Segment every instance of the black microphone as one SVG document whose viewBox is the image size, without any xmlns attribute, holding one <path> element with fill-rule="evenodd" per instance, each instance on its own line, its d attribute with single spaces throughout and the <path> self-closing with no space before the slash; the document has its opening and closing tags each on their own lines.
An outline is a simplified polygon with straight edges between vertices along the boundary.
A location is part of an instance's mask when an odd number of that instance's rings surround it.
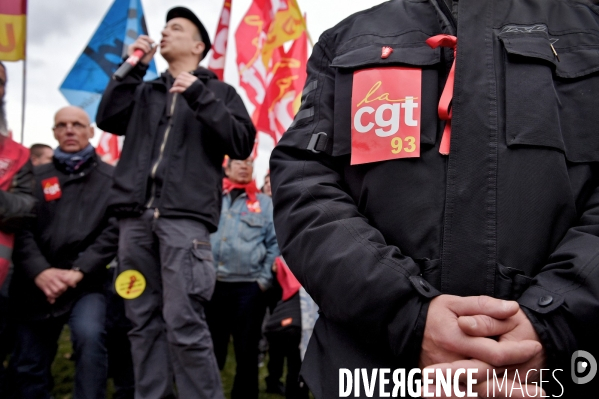
<svg viewBox="0 0 599 399">
<path fill-rule="evenodd" d="M 126 77 L 130 73 L 138 63 L 146 54 L 142 49 L 136 49 L 131 56 L 128 57 L 125 61 L 115 72 L 112 77 L 114 79 L 120 81 Z M 151 48 L 157 47 L 155 43 L 152 43 Z"/>
</svg>

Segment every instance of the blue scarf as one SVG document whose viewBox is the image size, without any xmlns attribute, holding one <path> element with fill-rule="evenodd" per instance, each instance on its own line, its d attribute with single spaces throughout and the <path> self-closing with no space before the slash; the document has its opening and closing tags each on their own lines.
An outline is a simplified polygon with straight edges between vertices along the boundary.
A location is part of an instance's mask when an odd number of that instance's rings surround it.
<svg viewBox="0 0 599 399">
<path fill-rule="evenodd" d="M 74 153 L 67 153 L 63 151 L 58 146 L 54 151 L 54 158 L 62 165 L 63 165 L 68 173 L 73 173 L 77 171 L 80 167 L 90 159 L 95 152 L 95 148 L 89 143 L 85 148 L 78 152 Z"/>
</svg>

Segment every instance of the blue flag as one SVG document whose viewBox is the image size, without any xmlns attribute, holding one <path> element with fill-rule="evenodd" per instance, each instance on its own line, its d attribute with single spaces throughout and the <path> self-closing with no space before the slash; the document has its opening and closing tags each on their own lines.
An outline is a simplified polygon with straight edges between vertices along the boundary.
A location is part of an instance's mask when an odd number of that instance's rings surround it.
<svg viewBox="0 0 599 399">
<path fill-rule="evenodd" d="M 91 121 L 95 121 L 98 106 L 102 95 L 113 74 L 121 63 L 127 52 L 127 48 L 141 34 L 148 34 L 142 7 L 141 0 L 115 0 L 108 12 L 90 41 L 62 84 L 60 90 L 70 104 L 83 108 L 88 114 Z M 158 76 L 153 59 L 145 76 L 145 80 L 151 80 Z"/>
</svg>

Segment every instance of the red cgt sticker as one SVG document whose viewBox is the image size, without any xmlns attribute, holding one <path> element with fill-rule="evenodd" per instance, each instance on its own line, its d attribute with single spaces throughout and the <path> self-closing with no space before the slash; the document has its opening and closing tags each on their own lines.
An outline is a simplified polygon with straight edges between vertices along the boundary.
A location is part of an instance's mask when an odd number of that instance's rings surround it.
<svg viewBox="0 0 599 399">
<path fill-rule="evenodd" d="M 354 165 L 394 159 L 420 157 L 421 97 L 421 87 L 422 73 L 421 69 L 401 67 L 363 69 L 354 73 L 352 93 L 352 143 L 351 164 Z"/>
<path fill-rule="evenodd" d="M 52 177 L 47 179 L 46 179 L 41 182 L 45 199 L 47 201 L 52 201 L 61 198 L 62 191 L 61 190 L 58 178 L 56 177 Z"/>
</svg>

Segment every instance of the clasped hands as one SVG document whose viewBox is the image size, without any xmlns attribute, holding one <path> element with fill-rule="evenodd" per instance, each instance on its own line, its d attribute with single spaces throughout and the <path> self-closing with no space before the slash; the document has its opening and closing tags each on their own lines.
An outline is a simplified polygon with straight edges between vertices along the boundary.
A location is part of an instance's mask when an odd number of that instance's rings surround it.
<svg viewBox="0 0 599 399">
<path fill-rule="evenodd" d="M 449 369 L 453 372 L 459 369 L 479 369 L 474 375 L 477 381 L 472 390 L 482 398 L 487 397 L 487 392 L 494 392 L 496 397 L 506 397 L 510 394 L 524 394 L 524 398 L 545 396 L 544 391 L 533 385 L 525 385 L 524 378 L 529 370 L 536 369 L 537 373 L 528 373 L 528 383 L 538 378 L 538 371 L 545 366 L 545 353 L 538 336 L 528 318 L 515 301 L 506 301 L 484 296 L 462 297 L 447 295 L 442 295 L 433 299 L 429 306 L 420 357 L 420 368 L 429 368 L 445 370 Z M 496 370 L 500 382 L 507 368 L 509 382 L 501 387 L 492 387 L 493 379 L 487 380 L 487 375 L 492 376 L 492 370 Z M 517 369 L 523 385 L 510 392 Z M 435 391 L 429 388 L 429 393 Z"/>
<path fill-rule="evenodd" d="M 36 276 L 34 282 L 43 292 L 46 296 L 49 303 L 54 304 L 57 298 L 61 296 L 69 287 L 74 288 L 82 280 L 84 275 L 81 271 L 60 269 L 56 268 L 48 268 Z"/>
</svg>

